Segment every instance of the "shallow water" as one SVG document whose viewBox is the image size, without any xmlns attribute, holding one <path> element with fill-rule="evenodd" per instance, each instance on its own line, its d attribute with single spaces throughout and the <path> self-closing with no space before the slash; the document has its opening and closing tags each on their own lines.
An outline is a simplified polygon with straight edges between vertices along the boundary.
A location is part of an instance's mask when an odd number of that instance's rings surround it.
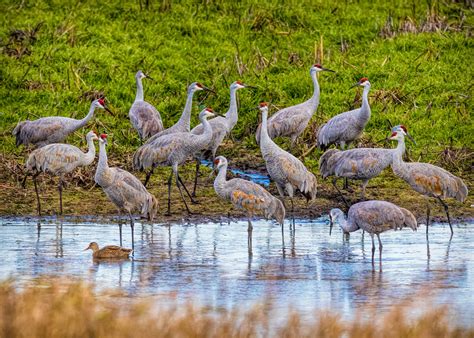
<svg viewBox="0 0 474 338">
<path fill-rule="evenodd" d="M 454 237 L 449 242 L 449 227 L 445 224 L 435 224 L 431 227 L 428 247 L 423 226 L 416 232 L 407 229 L 385 233 L 381 236 L 384 245 L 382 267 L 371 264 L 371 243 L 369 235 L 362 242 L 361 233 L 353 233 L 348 241 L 337 228 L 330 237 L 326 219 L 308 221 L 296 220 L 294 234 L 289 228 L 290 221 L 286 221 L 283 247 L 280 227 L 272 222 L 254 220 L 253 243 L 253 255 L 250 259 L 247 249 L 247 222 L 193 224 L 155 225 L 135 223 L 135 254 L 133 260 L 118 262 L 92 262 L 90 251 L 81 251 L 93 240 L 102 245 L 119 243 L 117 223 L 74 222 L 51 219 L 42 222 L 39 233 L 35 219 L 2 218 L 0 230 L 1 254 L 0 279 L 15 277 L 22 285 L 43 274 L 76 277 L 96 283 L 98 289 L 116 287 L 133 296 L 156 296 L 171 302 L 192 300 L 214 309 L 250 306 L 259 302 L 271 300 L 277 311 L 292 307 L 307 316 L 320 309 L 332 309 L 348 319 L 359 309 L 365 309 L 369 300 L 378 312 L 385 312 L 395 303 L 405 297 L 413 298 L 427 292 L 423 297 L 437 304 L 446 304 L 452 307 L 455 321 L 466 326 L 474 326 L 474 246 L 473 223 L 456 225 Z M 123 226 L 124 246 L 130 247 L 130 227 Z"/>
</svg>

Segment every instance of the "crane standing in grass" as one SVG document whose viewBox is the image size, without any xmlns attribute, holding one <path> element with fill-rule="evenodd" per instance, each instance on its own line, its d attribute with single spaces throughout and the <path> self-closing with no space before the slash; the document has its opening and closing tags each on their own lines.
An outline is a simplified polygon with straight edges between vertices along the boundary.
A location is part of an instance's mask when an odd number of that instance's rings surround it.
<svg viewBox="0 0 474 338">
<path fill-rule="evenodd" d="M 282 109 L 274 114 L 269 118 L 267 123 L 268 127 L 268 134 L 271 139 L 281 136 L 291 138 L 291 148 L 293 148 L 298 137 L 306 128 L 308 124 L 318 107 L 320 99 L 320 89 L 316 73 L 324 71 L 335 72 L 323 67 L 319 64 L 315 64 L 310 69 L 310 75 L 312 79 L 314 88 L 312 97 L 308 100 L 300 104 Z M 260 141 L 261 123 L 256 131 L 256 138 L 258 145 Z"/>
<path fill-rule="evenodd" d="M 174 125 L 156 134 L 149 138 L 145 144 L 138 148 L 133 158 L 137 158 L 139 160 L 144 160 L 139 158 L 145 154 L 151 151 L 150 149 L 155 147 L 157 140 L 163 136 L 172 134 L 177 133 L 186 133 L 190 131 L 190 123 L 192 107 L 193 97 L 196 91 L 206 90 L 210 90 L 198 82 L 195 82 L 188 86 L 187 94 L 187 98 L 186 103 L 180 118 Z M 154 165 L 147 174 L 144 183 L 145 187 L 154 171 Z"/>
<path fill-rule="evenodd" d="M 417 221 L 413 214 L 407 210 L 389 202 L 383 201 L 373 200 L 371 201 L 360 202 L 351 206 L 349 210 L 347 220 L 345 217 L 344 212 L 337 208 L 330 211 L 330 234 L 332 230 L 333 223 L 337 222 L 346 234 L 347 233 L 356 231 L 360 229 L 369 233 L 372 239 L 372 263 L 374 263 L 374 255 L 375 251 L 374 234 L 378 237 L 379 247 L 380 263 L 382 259 L 382 250 L 383 246 L 380 239 L 380 233 L 393 229 L 396 230 L 405 227 L 409 227 L 416 232 L 417 228 Z"/>
<path fill-rule="evenodd" d="M 182 186 L 194 204 L 194 201 L 180 177 L 178 171 L 178 166 L 184 163 L 190 157 L 196 153 L 207 148 L 212 137 L 212 127 L 206 118 L 214 116 L 212 109 L 206 107 L 199 115 L 199 119 L 204 127 L 203 134 L 195 135 L 190 132 L 179 132 L 163 136 L 158 139 L 149 146 L 141 151 L 136 153 L 133 159 L 134 168 L 141 170 L 152 167 L 161 166 L 172 166 L 171 174 L 168 180 L 168 209 L 167 214 L 170 214 L 171 204 L 171 187 L 173 176 L 176 176 L 176 184 L 179 190 L 182 199 L 189 215 L 191 213 L 189 209 L 181 189 Z"/>
<path fill-rule="evenodd" d="M 325 124 L 320 127 L 317 134 L 317 144 L 320 149 L 325 150 L 331 145 L 334 144 L 339 145 L 343 151 L 346 145 L 348 145 L 360 137 L 366 125 L 370 118 L 371 112 L 368 99 L 368 95 L 371 85 L 368 79 L 364 77 L 359 80 L 354 86 L 358 85 L 364 87 L 362 98 L 362 107 L 337 115 L 332 118 Z"/>
<path fill-rule="evenodd" d="M 13 134 L 16 138 L 16 145 L 19 146 L 21 144 L 25 145 L 32 144 L 36 147 L 41 147 L 53 143 L 59 143 L 65 140 L 68 135 L 81 128 L 87 125 L 88 121 L 92 119 L 96 108 L 103 109 L 109 112 L 111 111 L 106 107 L 104 99 L 97 99 L 92 102 L 88 114 L 81 120 L 65 117 L 58 116 L 46 117 L 31 121 L 30 120 L 19 122 L 13 131 Z"/>
<path fill-rule="evenodd" d="M 59 214 L 63 213 L 62 195 L 63 187 L 63 176 L 73 171 L 80 166 L 88 166 L 94 161 L 96 150 L 93 141 L 98 139 L 96 134 L 91 130 L 86 136 L 88 147 L 88 152 L 84 153 L 78 148 L 72 145 L 59 143 L 50 144 L 35 150 L 30 154 L 26 163 L 26 174 L 22 183 L 24 188 L 28 174 L 32 174 L 37 200 L 37 209 L 38 215 L 41 215 L 41 206 L 36 177 L 42 172 L 59 176 L 59 181 L 58 186 L 60 205 L 60 210 Z"/>
<path fill-rule="evenodd" d="M 341 192 L 336 185 L 336 181 L 338 177 L 342 177 L 354 180 L 362 180 L 362 185 L 361 200 L 365 199 L 365 190 L 369 180 L 377 176 L 386 168 L 392 164 L 393 154 L 397 149 L 371 148 L 357 148 L 343 151 L 336 149 L 329 149 L 320 157 L 319 164 L 319 169 L 323 178 L 330 176 L 334 176 L 332 183 L 343 199 L 346 205 L 350 207 Z M 400 126 L 404 129 L 408 136 L 414 142 L 404 126 Z"/>
<path fill-rule="evenodd" d="M 155 197 L 148 192 L 139 179 L 130 173 L 122 169 L 108 166 L 108 162 L 106 150 L 107 138 L 107 134 L 101 134 L 99 140 L 99 160 L 95 175 L 95 182 L 100 185 L 107 196 L 115 205 L 119 209 L 119 214 L 124 211 L 129 217 L 130 221 L 132 244 L 132 250 L 134 247 L 134 224 L 132 213 L 137 209 L 142 216 L 148 218 L 151 222 L 156 215 L 158 210 L 158 203 Z M 120 247 L 122 244 L 122 227 L 121 222 L 119 219 Z"/>
<path fill-rule="evenodd" d="M 163 123 L 160 114 L 154 106 L 144 100 L 142 79 L 146 78 L 153 79 L 139 69 L 135 76 L 137 88 L 135 100 L 129 111 L 129 117 L 133 126 L 137 131 L 141 140 L 144 140 L 154 135 L 159 132 L 163 131 Z"/>
<path fill-rule="evenodd" d="M 214 168 L 219 171 L 214 183 L 214 188 L 217 195 L 223 199 L 231 202 L 234 207 L 242 209 L 247 213 L 248 221 L 248 246 L 249 254 L 252 254 L 252 233 L 253 227 L 251 221 L 252 217 L 258 213 L 264 214 L 267 219 L 274 218 L 281 224 L 283 237 L 283 227 L 285 215 L 285 209 L 282 202 L 277 198 L 273 196 L 266 190 L 258 184 L 243 179 L 237 178 L 226 180 L 226 175 L 228 164 L 227 159 L 222 156 L 217 156 L 214 161 Z"/>
<path fill-rule="evenodd" d="M 230 87 L 230 105 L 225 117 L 219 116 L 209 120 L 213 132 L 211 141 L 207 148 L 195 155 L 196 159 L 196 171 L 192 196 L 196 198 L 196 191 L 201 159 L 209 159 L 214 160 L 218 148 L 226 136 L 229 135 L 236 124 L 238 120 L 238 112 L 236 92 L 240 89 L 247 87 L 247 85 L 239 81 L 234 81 Z M 204 133 L 204 126 L 200 124 L 191 130 L 192 134 L 198 135 Z"/>
<path fill-rule="evenodd" d="M 466 185 L 460 178 L 441 168 L 431 164 L 426 163 L 414 162 L 407 163 L 403 161 L 403 155 L 405 151 L 405 143 L 404 139 L 406 134 L 406 129 L 399 128 L 393 132 L 390 139 L 398 141 L 398 145 L 393 155 L 392 169 L 395 175 L 401 178 L 406 182 L 416 191 L 424 196 L 436 198 L 442 205 L 446 213 L 451 232 L 451 237 L 453 234 L 453 230 L 450 218 L 448 205 L 442 199 L 448 197 L 454 198 L 463 203 L 468 194 L 468 189 Z M 430 218 L 430 208 L 429 201 L 427 201 L 427 208 L 426 233 L 428 233 Z"/>
<path fill-rule="evenodd" d="M 294 190 L 297 189 L 309 200 L 314 201 L 317 191 L 317 183 L 316 178 L 304 165 L 301 161 L 291 154 L 285 151 L 275 144 L 268 134 L 267 129 L 268 104 L 263 101 L 260 105 L 260 110 L 262 114 L 262 126 L 260 136 L 260 147 L 262 155 L 266 163 L 266 167 L 269 175 L 276 184 L 278 190 L 281 197 L 284 198 L 286 192 L 290 198 L 292 209 L 294 209 L 293 202 Z"/>
</svg>

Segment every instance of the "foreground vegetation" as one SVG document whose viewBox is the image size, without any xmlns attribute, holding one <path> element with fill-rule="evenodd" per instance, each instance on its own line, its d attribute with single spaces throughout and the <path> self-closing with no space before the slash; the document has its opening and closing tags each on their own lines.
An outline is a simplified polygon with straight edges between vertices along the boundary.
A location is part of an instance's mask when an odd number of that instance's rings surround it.
<svg viewBox="0 0 474 338">
<path fill-rule="evenodd" d="M 130 169 L 130 158 L 140 142 L 126 115 L 135 95 L 134 73 L 141 68 L 155 78 L 155 82 L 145 82 L 145 98 L 161 111 L 165 126 L 170 126 L 177 120 L 184 105 L 186 85 L 197 80 L 216 90 L 216 95 L 198 94 L 198 107 L 210 106 L 222 113 L 228 108 L 228 86 L 237 78 L 257 88 L 240 90 L 239 121 L 229 142 L 220 151 L 236 167 L 260 169 L 263 163 L 254 139 L 254 133 L 259 121 L 254 107 L 262 100 L 271 101 L 275 109 L 298 103 L 308 98 L 312 93 L 309 66 L 318 61 L 338 74 L 320 74 L 321 100 L 319 109 L 299 144 L 295 155 L 304 156 L 305 163 L 316 174 L 319 151 L 307 152 L 314 144 L 317 127 L 332 116 L 359 105 L 360 91 L 348 87 L 361 77 L 366 75 L 372 83 L 370 98 L 373 114 L 359 145 L 392 146 L 378 142 L 387 136 L 389 124 L 404 123 L 418 142 L 411 149 L 411 159 L 435 163 L 464 178 L 472 191 L 473 126 L 471 117 L 473 84 L 472 49 L 472 8 L 470 2 L 413 1 L 401 0 L 394 3 L 383 1 L 302 1 L 290 4 L 249 0 L 238 2 L 214 1 L 111 1 L 99 4 L 93 1 L 65 3 L 54 1 L 1 1 L 0 52 L 0 136 L 0 179 L 2 200 L 9 202 L 0 209 L 1 214 L 33 213 L 31 194 L 18 192 L 26 150 L 16 147 L 11 132 L 18 121 L 52 115 L 84 117 L 92 98 L 105 94 L 114 115 L 99 112 L 88 128 L 69 137 L 68 142 L 84 146 L 83 137 L 90 128 L 110 135 L 109 153 L 119 166 Z M 94 205 L 90 190 L 93 166 L 75 175 L 71 185 L 81 187 L 68 198 Z M 389 174 L 372 182 L 381 189 L 378 196 L 398 198 L 391 189 L 410 190 Z M 209 185 L 203 194 L 212 199 L 212 190 Z M 73 211 L 85 213 L 94 211 L 84 207 Z M 473 202 L 471 196 L 466 204 L 466 213 Z M 288 141 L 277 140 L 287 149 Z M 193 115 L 192 124 L 197 123 L 197 114 Z M 156 176 L 162 181 L 166 174 Z"/>
<path fill-rule="evenodd" d="M 341 320 L 339 316 L 331 312 L 315 313 L 311 320 L 289 310 L 284 320 L 278 320 L 276 327 L 270 316 L 272 309 L 270 304 L 262 304 L 249 310 L 236 309 L 231 311 L 224 310 L 217 312 L 189 304 L 185 306 L 159 306 L 159 300 L 152 301 L 132 300 L 116 292 L 96 294 L 92 291 L 92 285 L 70 281 L 49 281 L 41 280 L 20 291 L 16 289 L 14 283 L 6 282 L 0 285 L 0 337 L 115 337 L 261 337 L 389 337 L 472 337 L 474 333 L 472 329 L 461 328 L 449 323 L 449 311 L 445 308 L 422 308 L 414 314 L 413 307 L 418 305 L 412 301 L 397 305 L 386 315 L 376 315 L 370 312 L 360 315 L 350 321 Z"/>
</svg>

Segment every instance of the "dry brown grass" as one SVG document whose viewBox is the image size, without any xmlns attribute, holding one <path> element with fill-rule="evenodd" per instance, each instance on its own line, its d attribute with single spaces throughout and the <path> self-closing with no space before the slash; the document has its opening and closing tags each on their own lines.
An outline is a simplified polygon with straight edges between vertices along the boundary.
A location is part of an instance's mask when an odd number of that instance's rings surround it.
<svg viewBox="0 0 474 338">
<path fill-rule="evenodd" d="M 251 337 L 256 336 L 269 337 L 414 337 L 474 337 L 474 330 L 448 324 L 447 308 L 431 308 L 416 316 L 410 315 L 409 307 L 414 306 L 412 302 L 395 306 L 388 314 L 382 316 L 373 311 L 370 316 L 358 316 L 352 321 L 343 321 L 336 314 L 328 312 L 316 313 L 311 321 L 290 310 L 285 318 L 277 321 L 282 326 L 273 329 L 271 323 L 271 305 L 263 304 L 246 311 L 241 310 L 214 312 L 191 305 L 159 307 L 155 302 L 132 299 L 112 293 L 94 294 L 91 286 L 80 282 L 64 280 L 40 280 L 20 292 L 11 281 L 0 284 L 0 337 L 191 337 Z"/>
</svg>

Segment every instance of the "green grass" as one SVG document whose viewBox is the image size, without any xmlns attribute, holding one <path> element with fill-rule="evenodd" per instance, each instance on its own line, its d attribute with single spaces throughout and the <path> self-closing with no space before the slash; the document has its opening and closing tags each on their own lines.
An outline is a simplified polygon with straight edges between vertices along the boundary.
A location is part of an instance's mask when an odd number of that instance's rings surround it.
<svg viewBox="0 0 474 338">
<path fill-rule="evenodd" d="M 228 85 L 238 78 L 258 88 L 240 91 L 240 119 L 234 131 L 235 139 L 245 145 L 248 151 L 258 153 L 253 134 L 258 122 L 255 107 L 259 101 L 266 100 L 279 107 L 289 106 L 306 100 L 313 92 L 308 68 L 316 61 L 338 72 L 334 74 L 320 74 L 321 102 L 314 120 L 316 125 L 350 108 L 357 90 L 348 88 L 362 76 L 367 76 L 372 84 L 371 97 L 372 117 L 366 128 L 364 142 L 371 143 L 388 136 L 388 122 L 406 124 L 419 144 L 413 149 L 416 159 L 437 162 L 441 151 L 450 145 L 454 149 L 463 148 L 469 153 L 473 149 L 472 122 L 473 67 L 472 10 L 463 3 L 404 1 L 388 5 L 386 1 L 339 1 L 262 2 L 254 0 L 242 1 L 150 1 L 149 9 L 140 9 L 139 1 L 69 2 L 45 1 L 1 2 L 0 36 L 3 47 L 0 56 L 0 113 L 1 151 L 5 154 L 17 152 L 11 131 L 19 120 L 59 114 L 81 118 L 88 112 L 89 100 L 82 98 L 85 92 L 95 90 L 104 92 L 115 115 L 98 112 L 91 127 L 111 135 L 114 145 L 109 150 L 117 155 L 133 152 L 140 143 L 128 120 L 128 110 L 135 96 L 134 74 L 139 69 L 149 72 L 156 82 L 145 82 L 145 99 L 155 105 L 162 114 L 165 126 L 170 126 L 178 119 L 184 105 L 186 88 L 189 83 L 197 80 L 218 91 L 201 103 L 202 95 L 195 101 L 224 113 L 228 106 Z M 429 9 L 451 28 L 442 32 L 400 33 L 390 39 L 379 35 L 389 15 L 393 18 L 395 29 L 408 17 L 418 26 L 426 20 Z M 14 29 L 30 30 L 43 21 L 34 41 L 9 44 L 10 34 Z M 19 57 L 7 55 L 10 48 L 28 48 L 32 54 Z M 301 152 L 312 144 L 314 126 L 305 136 Z M 306 158 L 306 163 L 315 169 L 318 156 L 317 151 Z M 470 166 L 456 165 L 457 173 L 462 175 Z M 80 139 L 77 134 L 69 138 L 69 142 L 78 143 Z M 198 109 L 195 105 L 192 124 L 196 123 Z"/>
</svg>

